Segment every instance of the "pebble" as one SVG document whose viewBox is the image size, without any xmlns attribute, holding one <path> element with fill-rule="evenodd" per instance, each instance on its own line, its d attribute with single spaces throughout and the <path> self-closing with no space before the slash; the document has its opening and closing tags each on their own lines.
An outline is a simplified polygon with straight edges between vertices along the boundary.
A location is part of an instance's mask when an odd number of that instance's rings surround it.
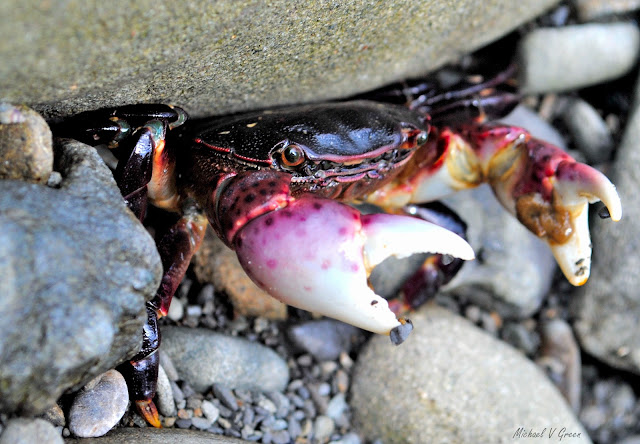
<svg viewBox="0 0 640 444">
<path fill-rule="evenodd" d="M 4 429 L 0 435 L 0 444 L 31 444 L 35 443 L 46 444 L 63 444 L 64 441 L 59 431 L 50 423 L 42 419 L 15 418 L 8 421 Z"/>
<path fill-rule="evenodd" d="M 231 337 L 204 329 L 194 329 L 178 327 L 165 327 L 163 331 L 163 349 L 171 358 L 180 376 L 198 391 L 204 391 L 215 383 L 223 387 L 267 391 L 281 391 L 286 387 L 289 377 L 289 372 L 286 362 L 270 349 L 262 345 L 239 338 Z"/>
<path fill-rule="evenodd" d="M 585 157 L 588 163 L 593 164 L 601 163 L 610 159 L 612 155 L 614 144 L 608 125 L 596 110 L 586 101 L 579 99 L 571 99 L 562 114 L 562 118 L 578 148 Z"/>
<path fill-rule="evenodd" d="M 221 401 L 224 406 L 234 411 L 238 409 L 238 403 L 235 397 L 230 389 L 220 384 L 213 384 L 213 392 L 216 397 Z"/>
<path fill-rule="evenodd" d="M 160 364 L 163 368 L 167 376 L 170 381 L 178 381 L 179 377 L 178 373 L 170 358 L 161 347 L 158 351 L 160 355 Z"/>
<path fill-rule="evenodd" d="M 162 365 L 160 365 L 158 374 L 156 398 L 156 403 L 158 410 L 162 415 L 171 417 L 176 415 L 177 412 L 174 395 L 171 383 Z"/>
<path fill-rule="evenodd" d="M 214 404 L 207 400 L 203 400 L 202 403 L 201 408 L 205 417 L 212 421 L 212 423 L 216 421 L 218 418 L 220 414 L 219 410 Z"/>
<path fill-rule="evenodd" d="M 175 322 L 180 321 L 184 316 L 185 312 L 184 305 L 181 299 L 174 297 L 171 302 L 167 316 L 170 319 Z"/>
<path fill-rule="evenodd" d="M 310 354 L 318 361 L 329 361 L 337 359 L 341 352 L 345 351 L 349 352 L 362 336 L 362 332 L 357 328 L 339 321 L 328 319 L 322 319 L 320 320 L 315 320 L 292 326 L 287 329 L 287 334 L 290 340 L 300 349 Z"/>
<path fill-rule="evenodd" d="M 126 411 L 129 401 L 129 395 L 126 383 L 123 376 L 117 370 L 110 370 L 95 378 L 83 387 L 82 391 L 75 397 L 69 412 L 69 429 L 76 437 L 98 437 L 105 434 L 118 423 Z"/>
<path fill-rule="evenodd" d="M 578 412 L 580 408 L 581 384 L 582 380 L 581 375 L 581 359 L 580 350 L 574 336 L 571 328 L 568 323 L 561 319 L 550 319 L 542 322 L 541 333 L 541 345 L 539 361 L 547 358 L 551 358 L 560 361 L 562 372 L 555 377 L 550 377 L 554 382 L 557 381 L 558 388 L 574 411 Z"/>
<path fill-rule="evenodd" d="M 7 103 L 0 102 L 0 179 L 8 179 L 26 181 L 36 183 L 46 183 L 53 170 L 53 160 L 52 135 L 48 125 L 38 113 L 24 106 L 14 106 Z"/>
<path fill-rule="evenodd" d="M 604 18 L 611 15 L 632 12 L 640 8 L 640 0 L 572 0 L 572 3 L 576 10 L 579 19 L 584 22 Z"/>
<path fill-rule="evenodd" d="M 538 28 L 526 35 L 520 43 L 519 52 L 522 90 L 528 93 L 555 92 L 577 89 L 615 79 L 627 73 L 636 63 L 640 46 L 640 33 L 635 23 L 594 23 L 556 28 Z"/>
<path fill-rule="evenodd" d="M 501 338 L 511 345 L 520 350 L 528 356 L 532 356 L 538 349 L 540 344 L 540 340 L 539 335 L 535 332 L 531 331 L 521 323 L 517 322 L 507 322 L 501 330 Z"/>
<path fill-rule="evenodd" d="M 313 433 L 314 439 L 319 442 L 323 442 L 329 438 L 335 429 L 335 425 L 333 420 L 327 416 L 323 415 L 320 415 L 315 418 L 313 425 Z"/>
<path fill-rule="evenodd" d="M 55 426 L 61 427 L 65 425 L 66 421 L 64 413 L 62 409 L 58 404 L 54 404 L 53 406 L 48 409 L 40 416 L 44 419 L 51 423 Z"/>
</svg>

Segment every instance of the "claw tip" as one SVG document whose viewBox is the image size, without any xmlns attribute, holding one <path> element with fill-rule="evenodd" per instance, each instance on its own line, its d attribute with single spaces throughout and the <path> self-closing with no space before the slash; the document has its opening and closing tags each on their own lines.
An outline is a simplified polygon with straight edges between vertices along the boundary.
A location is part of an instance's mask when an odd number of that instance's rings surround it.
<svg viewBox="0 0 640 444">
<path fill-rule="evenodd" d="M 136 400 L 135 402 L 137 410 L 141 415 L 148 423 L 154 427 L 158 428 L 162 428 L 159 418 L 158 412 L 156 407 L 152 400 Z"/>
<path fill-rule="evenodd" d="M 395 345 L 399 345 L 404 342 L 413 329 L 413 324 L 410 319 L 402 318 L 404 319 L 399 319 L 400 323 L 401 324 L 394 328 L 390 332 L 390 336 L 391 342 Z"/>
</svg>

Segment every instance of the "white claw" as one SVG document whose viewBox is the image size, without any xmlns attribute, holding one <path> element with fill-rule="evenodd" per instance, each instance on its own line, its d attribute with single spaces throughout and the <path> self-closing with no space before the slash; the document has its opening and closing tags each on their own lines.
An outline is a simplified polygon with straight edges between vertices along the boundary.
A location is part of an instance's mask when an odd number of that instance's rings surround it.
<svg viewBox="0 0 640 444">
<path fill-rule="evenodd" d="M 362 215 L 363 232 L 366 236 L 364 252 L 368 264 L 373 267 L 392 255 L 400 258 L 423 252 L 445 254 L 466 260 L 471 260 L 475 258 L 473 249 L 464 239 L 452 232 L 439 226 L 413 217 L 384 214 Z"/>
<path fill-rule="evenodd" d="M 473 252 L 470 246 L 455 234 L 434 225 L 408 216 L 378 215 L 362 216 L 357 210 L 335 201 L 308 196 L 290 204 L 286 209 L 271 212 L 248 223 L 236 236 L 235 248 L 242 265 L 255 282 L 273 296 L 290 305 L 331 317 L 373 332 L 388 335 L 402 324 L 390 309 L 386 300 L 376 294 L 368 285 L 368 277 L 372 267 L 391 255 L 404 256 L 419 252 L 439 252 L 465 258 L 473 258 Z"/>
<path fill-rule="evenodd" d="M 592 251 L 588 221 L 588 204 L 601 200 L 606 206 L 613 221 L 619 221 L 622 216 L 622 209 L 621 202 L 615 187 L 604 174 L 587 165 L 575 163 L 567 163 L 559 165 L 554 189 L 561 200 L 562 206 L 568 210 L 573 224 L 573 232 L 567 241 L 561 244 L 549 242 L 552 251 L 561 269 L 572 285 L 579 286 L 584 284 L 588 280 L 590 273 Z"/>
</svg>

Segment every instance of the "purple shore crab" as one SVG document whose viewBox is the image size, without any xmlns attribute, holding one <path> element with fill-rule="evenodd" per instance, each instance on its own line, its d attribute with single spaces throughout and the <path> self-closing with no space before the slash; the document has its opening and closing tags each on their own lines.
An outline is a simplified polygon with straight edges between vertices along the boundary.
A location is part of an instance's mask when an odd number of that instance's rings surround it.
<svg viewBox="0 0 640 444">
<path fill-rule="evenodd" d="M 516 103 L 516 96 L 494 89 L 495 83 L 466 84 L 447 94 L 421 96 L 406 106 L 362 100 L 291 107 L 218 118 L 188 121 L 183 109 L 165 105 L 134 105 L 80 114 L 54 127 L 55 134 L 72 137 L 90 144 L 110 144 L 120 160 L 114 174 L 127 204 L 142 221 L 148 204 L 179 214 L 178 222 L 157 241 L 165 272 L 155 298 L 148 302 L 142 349 L 129 363 L 132 395 L 139 411 L 152 426 L 161 426 L 153 400 L 155 394 L 160 340 L 156 319 L 166 315 L 173 295 L 203 237 L 207 223 L 236 254 L 246 272 L 261 288 L 285 303 L 347 322 L 372 332 L 389 335 L 395 344 L 401 343 L 412 329 L 410 321 L 395 314 L 387 302 L 367 285 L 372 269 L 390 255 L 405 256 L 421 252 L 434 253 L 420 272 L 419 284 L 434 289 L 454 275 L 462 261 L 475 258 L 473 250 L 465 240 L 457 220 L 426 204 L 458 190 L 488 183 L 503 206 L 549 245 L 566 278 L 574 285 L 584 285 L 590 273 L 591 251 L 587 204 L 602 200 L 614 222 L 621 218 L 621 204 L 614 186 L 601 172 L 577 162 L 560 149 L 533 137 L 524 129 L 485 122 L 508 112 Z M 344 202 L 375 204 L 387 213 L 365 214 Z M 452 263 L 442 255 L 459 258 Z"/>
</svg>

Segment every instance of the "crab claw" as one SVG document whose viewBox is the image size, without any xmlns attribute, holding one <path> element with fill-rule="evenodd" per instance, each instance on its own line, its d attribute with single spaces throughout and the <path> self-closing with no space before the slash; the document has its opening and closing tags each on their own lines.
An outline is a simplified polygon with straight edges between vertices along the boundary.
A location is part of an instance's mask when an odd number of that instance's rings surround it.
<svg viewBox="0 0 640 444">
<path fill-rule="evenodd" d="M 600 201 L 604 203 L 613 221 L 618 221 L 622 215 L 621 202 L 614 186 L 605 175 L 590 166 L 577 162 L 567 154 L 554 146 L 536 139 L 531 138 L 523 144 L 526 155 L 521 156 L 513 168 L 502 165 L 499 169 L 510 172 L 492 185 L 499 198 L 530 231 L 542 238 L 548 243 L 561 269 L 571 284 L 578 286 L 586 282 L 590 274 L 591 258 L 591 243 L 588 222 L 588 204 Z"/>
<path fill-rule="evenodd" d="M 591 245 L 588 221 L 588 204 L 601 200 L 606 206 L 612 221 L 619 221 L 622 215 L 621 202 L 614 186 L 602 173 L 584 164 L 564 161 L 559 164 L 556 171 L 555 192 L 554 199 L 562 201 L 562 205 L 554 204 L 554 206 L 563 207 L 567 210 L 573 226 L 573 231 L 564 242 L 556 242 L 552 236 L 548 240 L 550 247 L 561 269 L 569 281 L 576 286 L 583 285 L 587 280 L 590 274 L 591 252 Z"/>
<path fill-rule="evenodd" d="M 243 268 L 259 286 L 284 303 L 331 317 L 376 333 L 390 335 L 394 343 L 401 343 L 410 329 L 410 323 L 397 318 L 389 308 L 386 300 L 374 293 L 366 282 L 373 267 L 391 255 L 403 257 L 419 252 L 436 252 L 471 260 L 474 256 L 472 248 L 460 237 L 441 227 L 412 217 L 384 214 L 362 215 L 352 207 L 327 199 L 308 195 L 291 202 L 284 208 L 267 213 L 247 223 L 235 236 L 233 244 Z"/>
</svg>

